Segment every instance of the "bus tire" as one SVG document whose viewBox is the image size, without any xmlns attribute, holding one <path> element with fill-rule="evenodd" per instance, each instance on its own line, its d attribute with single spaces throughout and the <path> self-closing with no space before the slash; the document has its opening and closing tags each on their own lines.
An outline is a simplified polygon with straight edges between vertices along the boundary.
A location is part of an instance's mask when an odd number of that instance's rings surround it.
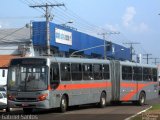
<svg viewBox="0 0 160 120">
<path fill-rule="evenodd" d="M 31 114 L 33 111 L 33 109 L 31 108 L 23 108 L 23 112 L 26 114 Z"/>
<path fill-rule="evenodd" d="M 100 108 L 104 108 L 106 105 L 106 93 L 104 92 L 102 92 L 100 98 L 99 106 Z"/>
<path fill-rule="evenodd" d="M 10 108 L 8 106 L 6 109 L 6 112 L 10 112 Z"/>
<path fill-rule="evenodd" d="M 146 96 L 144 92 L 141 92 L 139 96 L 138 103 L 138 105 L 143 106 L 144 105 L 146 100 Z"/>
<path fill-rule="evenodd" d="M 67 111 L 68 104 L 67 99 L 67 98 L 64 94 L 61 99 L 60 106 L 60 112 L 63 113 Z"/>
</svg>

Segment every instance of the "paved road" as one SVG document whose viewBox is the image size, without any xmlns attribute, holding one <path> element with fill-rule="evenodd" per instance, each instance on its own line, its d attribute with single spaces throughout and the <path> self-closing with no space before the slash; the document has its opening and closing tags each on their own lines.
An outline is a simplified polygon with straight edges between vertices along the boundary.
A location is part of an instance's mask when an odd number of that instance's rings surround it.
<svg viewBox="0 0 160 120">
<path fill-rule="evenodd" d="M 149 107 L 151 106 L 148 104 L 153 104 L 160 103 L 160 98 L 146 102 L 149 103 L 143 106 L 136 106 L 130 103 L 123 103 L 120 105 L 114 106 L 108 105 L 104 108 L 103 109 L 95 107 L 96 106 L 91 105 L 81 106 L 77 108 L 75 108 L 71 107 L 66 113 L 59 113 L 58 114 L 57 109 L 45 110 L 39 110 L 34 112 L 34 114 L 26 116 L 25 113 L 24 115 L 21 109 L 18 109 L 11 111 L 13 112 L 7 113 L 0 111 L 1 117 L 0 115 L 0 119 L 8 119 L 9 117 L 13 120 L 23 119 L 30 120 L 36 119 L 39 120 L 123 120 L 128 117 Z"/>
</svg>

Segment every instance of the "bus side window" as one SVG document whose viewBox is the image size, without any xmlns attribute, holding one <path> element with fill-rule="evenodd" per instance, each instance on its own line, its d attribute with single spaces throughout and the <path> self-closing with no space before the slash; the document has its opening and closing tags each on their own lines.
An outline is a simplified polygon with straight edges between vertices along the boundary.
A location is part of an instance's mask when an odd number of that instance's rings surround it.
<svg viewBox="0 0 160 120">
<path fill-rule="evenodd" d="M 64 81 L 70 81 L 71 79 L 70 68 L 70 64 L 66 63 L 62 63 L 60 64 L 61 68 L 60 66 L 61 70 L 61 80 Z"/>
<path fill-rule="evenodd" d="M 81 64 L 72 63 L 71 65 L 71 69 L 72 79 L 74 81 L 82 80 L 82 68 Z"/>
<path fill-rule="evenodd" d="M 59 68 L 58 63 L 55 63 L 51 65 L 50 72 L 50 80 L 51 84 L 55 82 L 58 82 L 59 80 Z"/>
<path fill-rule="evenodd" d="M 122 66 L 122 80 L 132 80 L 132 67 L 130 66 Z"/>
<path fill-rule="evenodd" d="M 94 79 L 97 80 L 102 80 L 102 65 L 100 64 L 94 64 L 93 67 Z"/>
<path fill-rule="evenodd" d="M 157 82 L 158 79 L 157 74 L 157 69 L 153 68 L 152 71 L 153 81 L 156 82 Z"/>
<path fill-rule="evenodd" d="M 143 80 L 146 81 L 152 81 L 152 69 L 150 68 L 143 68 Z"/>
<path fill-rule="evenodd" d="M 93 75 L 92 68 L 92 64 L 83 64 L 83 80 L 93 80 Z"/>
<path fill-rule="evenodd" d="M 142 67 L 133 67 L 133 80 L 138 81 L 142 81 Z"/>
<path fill-rule="evenodd" d="M 103 65 L 102 70 L 103 68 L 103 79 L 108 80 L 110 79 L 110 72 L 109 65 Z"/>
</svg>

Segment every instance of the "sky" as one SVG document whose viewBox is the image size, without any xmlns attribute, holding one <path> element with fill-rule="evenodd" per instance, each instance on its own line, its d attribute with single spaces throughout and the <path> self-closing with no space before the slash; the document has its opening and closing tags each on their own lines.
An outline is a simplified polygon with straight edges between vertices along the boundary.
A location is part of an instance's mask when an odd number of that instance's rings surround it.
<svg viewBox="0 0 160 120">
<path fill-rule="evenodd" d="M 62 24 L 68 21 L 73 19 L 72 27 L 80 27 L 81 31 L 88 32 L 94 32 L 94 35 L 98 33 L 100 28 L 106 29 L 110 31 L 117 31 L 121 33 L 118 35 L 116 34 L 108 35 L 106 39 L 114 42 L 120 44 L 128 42 L 132 42 L 141 43 L 134 45 L 136 54 L 148 54 L 146 53 L 152 54 L 151 58 L 160 58 L 160 52 L 159 54 L 160 49 L 159 45 L 160 41 L 160 15 L 158 15 L 160 12 L 160 0 L 0 0 L 0 29 L 7 28 L 23 27 L 25 24 L 30 22 L 32 20 L 37 21 L 46 20 L 42 16 L 44 12 L 43 10 L 37 8 L 37 9 L 30 8 L 29 5 L 41 4 L 46 2 L 51 3 L 64 3 L 66 7 L 54 8 L 51 11 L 54 16 L 52 21 L 59 24 Z M 129 47 L 128 45 L 125 46 Z"/>
</svg>

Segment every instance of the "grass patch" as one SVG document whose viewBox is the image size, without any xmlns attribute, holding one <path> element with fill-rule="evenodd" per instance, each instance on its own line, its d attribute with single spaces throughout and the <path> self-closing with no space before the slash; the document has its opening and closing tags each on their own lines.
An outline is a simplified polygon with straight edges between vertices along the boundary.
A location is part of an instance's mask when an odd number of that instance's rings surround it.
<svg viewBox="0 0 160 120">
<path fill-rule="evenodd" d="M 160 110 L 160 104 L 156 104 L 154 105 L 153 105 L 151 109 L 148 111 L 159 110 Z"/>
</svg>

